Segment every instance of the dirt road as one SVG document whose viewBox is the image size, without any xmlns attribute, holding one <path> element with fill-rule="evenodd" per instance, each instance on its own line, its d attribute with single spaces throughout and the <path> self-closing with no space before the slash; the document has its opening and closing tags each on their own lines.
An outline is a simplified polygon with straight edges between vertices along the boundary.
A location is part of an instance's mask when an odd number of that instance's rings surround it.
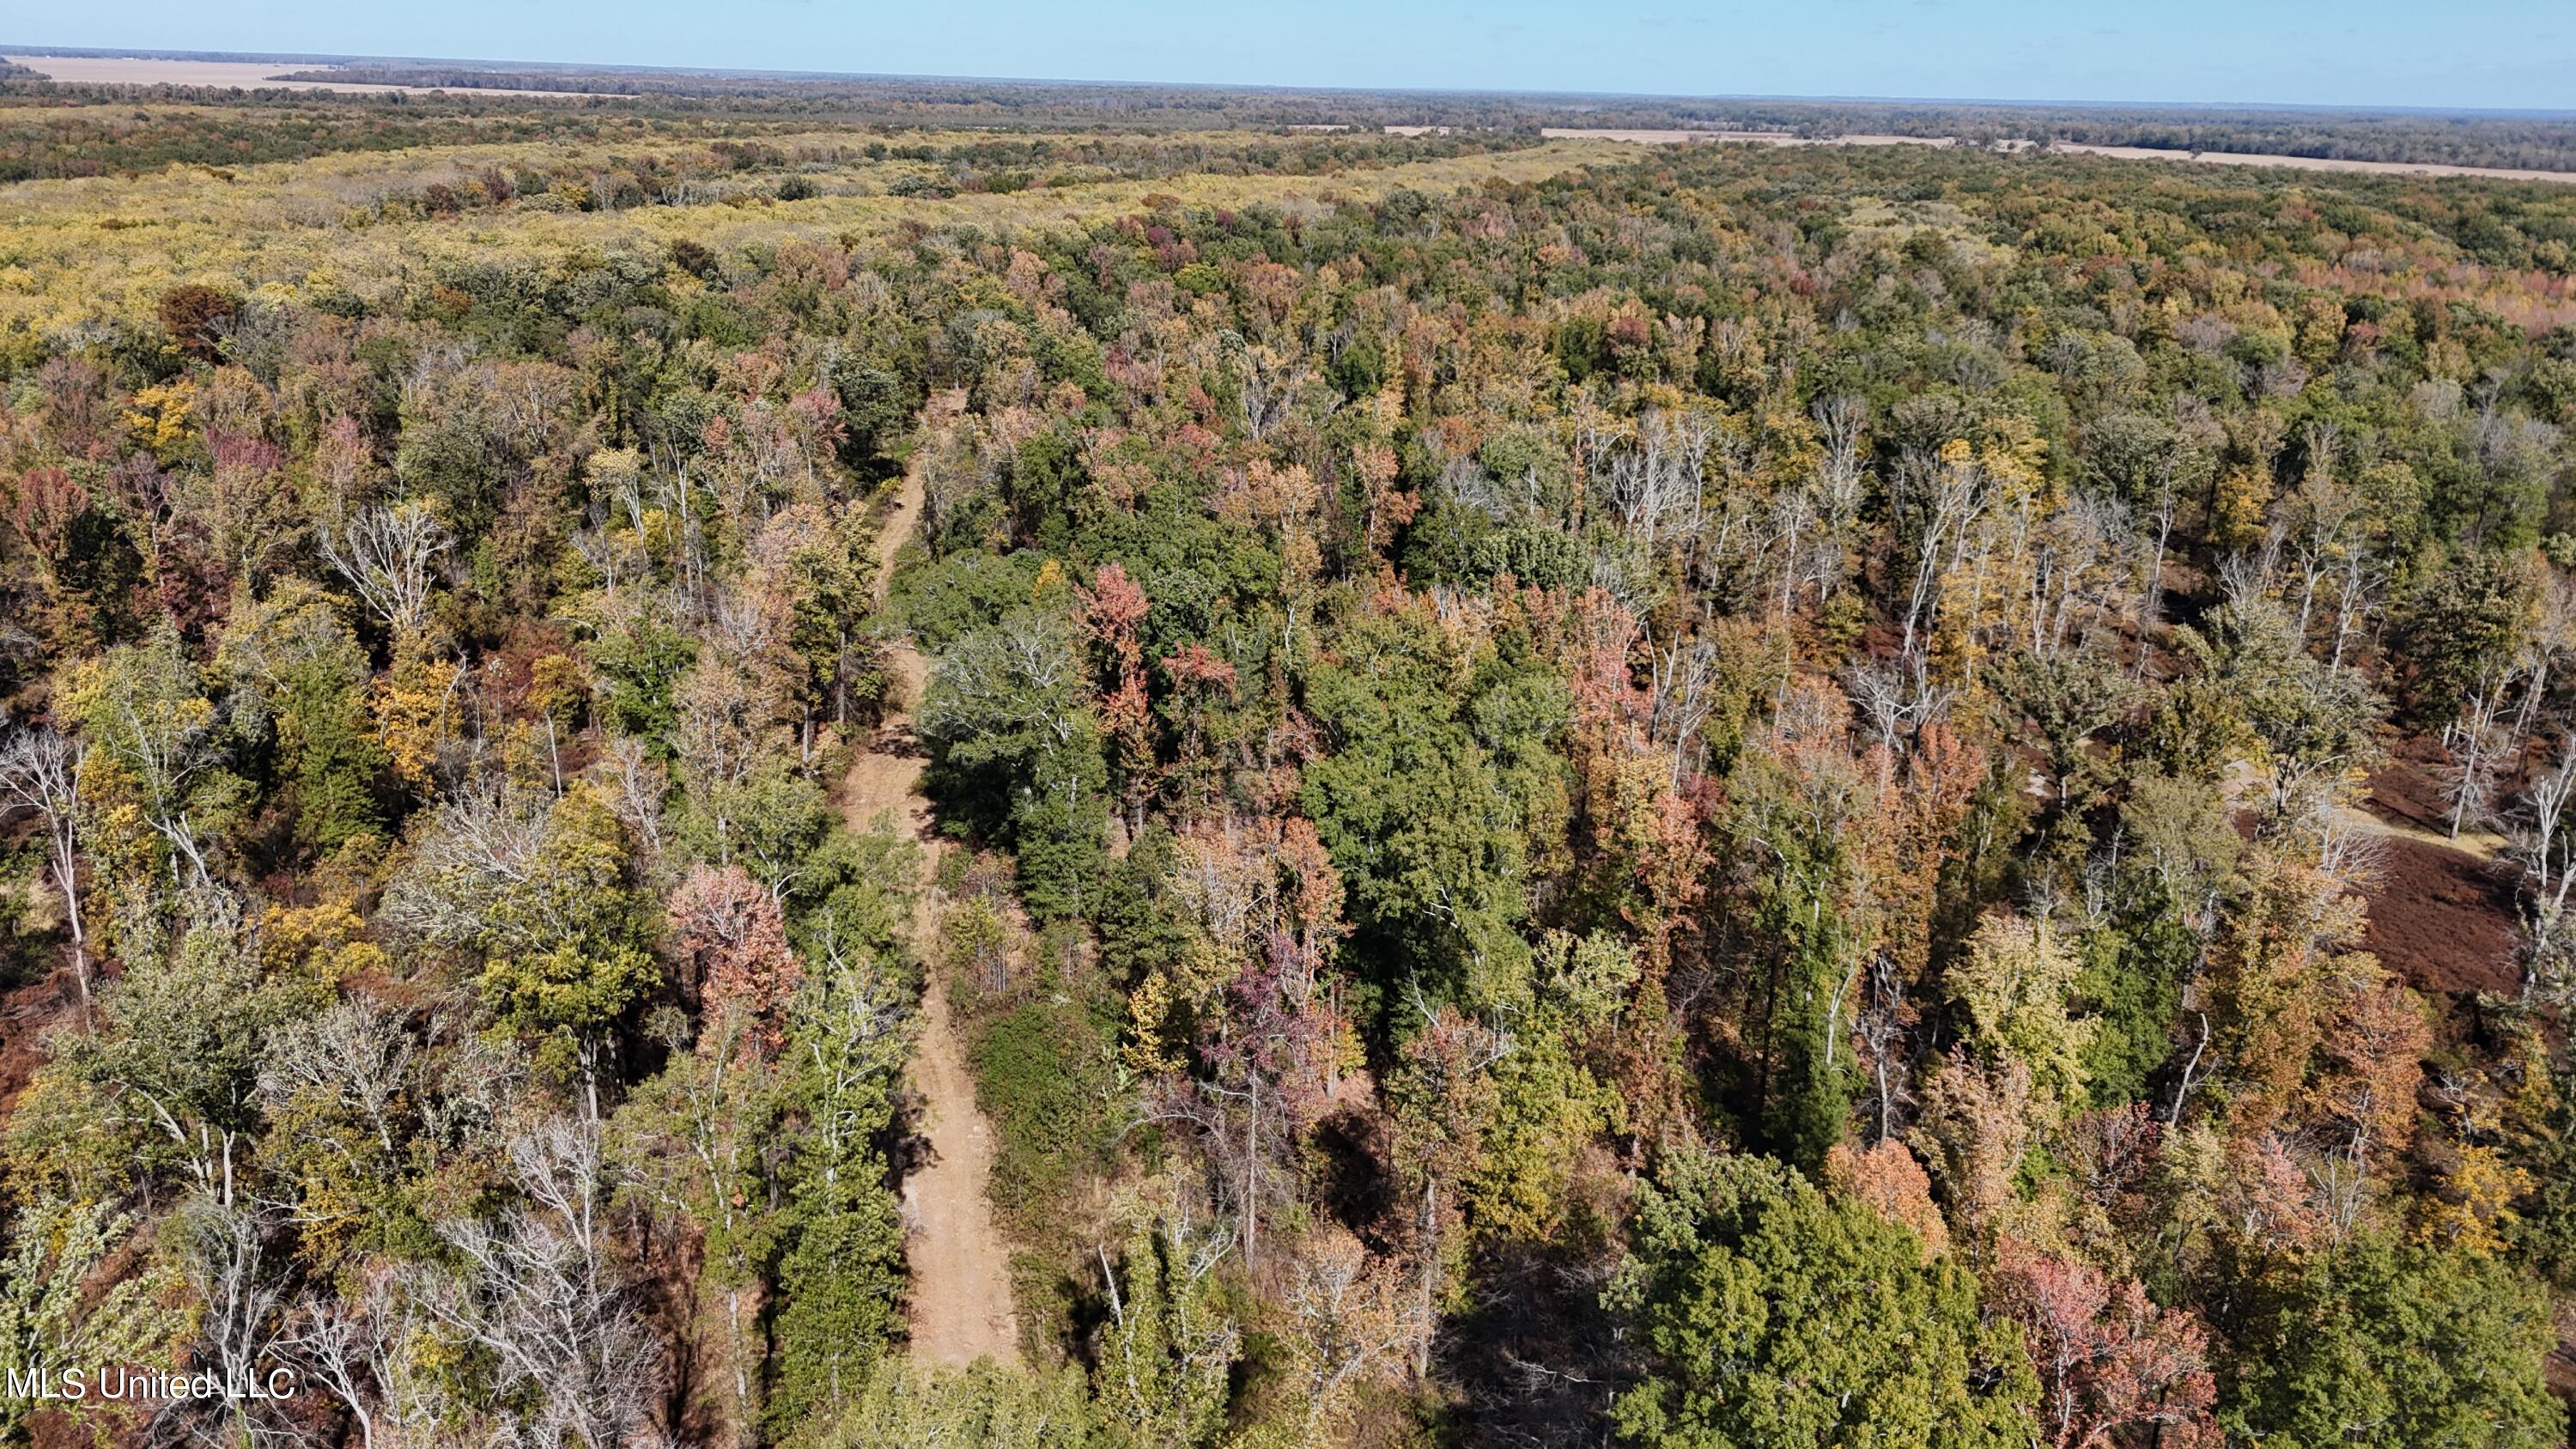
<svg viewBox="0 0 2576 1449">
<path fill-rule="evenodd" d="M 916 1360 L 962 1365 L 983 1357 L 1017 1361 L 1018 1331 L 1009 1275 L 1009 1251 L 996 1226 L 986 1193 L 995 1148 L 991 1128 L 976 1106 L 974 1078 L 950 1018 L 946 995 L 935 968 L 924 992 L 920 1037 L 913 1065 L 913 1085 L 923 1100 L 927 1160 L 908 1175 L 901 1190 L 911 1291 L 911 1349 Z M 910 724 L 928 669 L 909 641 L 896 641 L 889 652 L 895 687 L 893 706 L 876 737 L 863 741 L 843 784 L 842 807 L 854 829 L 891 814 L 898 828 L 923 846 L 921 894 L 914 921 L 915 939 L 928 947 L 939 930 L 940 904 L 936 884 L 941 843 L 931 829 L 928 803 L 918 790 L 925 759 Z M 924 504 L 918 472 L 907 472 L 896 505 L 879 538 L 880 598 L 895 554 L 912 537 Z"/>
</svg>

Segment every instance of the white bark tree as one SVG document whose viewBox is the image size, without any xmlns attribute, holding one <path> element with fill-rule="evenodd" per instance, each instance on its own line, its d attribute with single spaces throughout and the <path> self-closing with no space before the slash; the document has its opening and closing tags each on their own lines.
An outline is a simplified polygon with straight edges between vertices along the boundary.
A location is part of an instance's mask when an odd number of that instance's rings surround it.
<svg viewBox="0 0 2576 1449">
<path fill-rule="evenodd" d="M 651 1408 L 658 1391 L 660 1347 L 613 1258 L 599 1130 L 595 1123 L 559 1116 L 525 1129 L 506 1145 L 509 1176 L 519 1202 L 494 1218 L 454 1218 L 438 1225 L 458 1267 L 414 1266 L 404 1282 L 438 1332 L 489 1357 L 493 1400 L 528 1400 L 518 1417 L 520 1443 L 622 1449 L 655 1436 Z"/>
<path fill-rule="evenodd" d="M 43 827 L 47 874 L 62 900 L 84 1020 L 92 1006 L 92 979 L 79 891 L 78 821 L 81 807 L 79 773 L 85 751 L 80 743 L 46 727 L 16 730 L 0 746 L 0 818 L 21 809 L 35 813 Z"/>
<path fill-rule="evenodd" d="M 390 506 L 371 506 L 357 512 L 338 527 L 319 529 L 320 547 L 326 561 L 349 583 L 369 609 L 398 634 L 417 628 L 425 614 L 429 594 L 436 581 L 436 562 L 454 543 L 447 529 L 419 502 L 408 502 Z"/>
</svg>

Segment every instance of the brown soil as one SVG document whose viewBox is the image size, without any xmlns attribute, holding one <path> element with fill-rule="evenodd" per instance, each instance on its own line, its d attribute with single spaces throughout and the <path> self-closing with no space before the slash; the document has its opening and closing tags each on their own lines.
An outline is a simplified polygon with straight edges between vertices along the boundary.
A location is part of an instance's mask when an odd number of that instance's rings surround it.
<svg viewBox="0 0 2576 1449">
<path fill-rule="evenodd" d="M 2499 858 L 2505 842 L 2493 833 L 2465 832 L 2455 840 L 2448 836 L 2449 818 L 2435 769 L 2442 757 L 2437 743 L 2409 738 L 2392 748 L 2390 761 L 2372 776 L 2368 800 L 2349 817 L 2381 841 L 2380 879 L 2369 891 L 2367 948 L 2419 990 L 2458 996 L 2488 991 L 2510 994 L 2518 989 L 2521 934 L 2512 866 Z"/>
<path fill-rule="evenodd" d="M 75 1019 L 76 1008 L 59 979 L 49 979 L 24 985 L 0 994 L 0 1121 L 5 1119 L 45 1058 L 41 1042 L 47 1030 Z"/>
<path fill-rule="evenodd" d="M 2404 832 L 2449 840 L 2450 812 L 2439 773 L 2449 757 L 2438 742 L 2430 737 L 2410 736 L 2397 741 L 2390 749 L 2388 761 L 2371 776 L 2368 804 L 2373 815 Z M 2485 858 L 2500 854 L 2506 842 L 2492 831 L 2465 829 L 2453 844 Z"/>
<path fill-rule="evenodd" d="M 2379 881 L 2369 892 L 2365 948 L 2420 991 L 2458 996 L 2484 991 L 2513 994 L 2520 986 L 2516 957 L 2520 944 L 2510 872 L 2468 851 L 2406 835 L 2386 836 Z"/>
<path fill-rule="evenodd" d="M 925 994 L 912 1083 L 923 1105 L 919 1130 L 924 1143 L 901 1189 L 911 1287 L 911 1349 L 917 1360 L 962 1365 L 986 1357 L 1012 1362 L 1018 1357 L 1018 1331 L 1010 1280 L 1010 1251 L 995 1223 L 986 1191 L 994 1155 L 993 1132 L 975 1102 L 975 1081 L 935 971 Z M 921 845 L 921 891 L 913 922 L 915 939 L 928 947 L 939 928 L 938 863 L 942 845 L 931 826 L 929 805 L 918 789 L 925 759 L 909 721 L 927 675 L 926 663 L 908 642 L 896 641 L 888 652 L 895 693 L 883 728 L 858 751 L 843 783 L 842 808 L 852 827 L 864 828 L 889 815 L 904 834 Z M 917 528 L 925 494 L 917 471 L 908 471 L 879 539 L 880 595 L 896 554 Z"/>
</svg>

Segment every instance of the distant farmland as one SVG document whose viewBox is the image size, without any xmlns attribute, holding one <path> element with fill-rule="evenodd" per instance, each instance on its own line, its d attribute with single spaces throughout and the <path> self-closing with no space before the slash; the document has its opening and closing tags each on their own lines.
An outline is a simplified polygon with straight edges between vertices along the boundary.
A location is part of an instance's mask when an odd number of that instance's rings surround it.
<svg viewBox="0 0 2576 1449">
<path fill-rule="evenodd" d="M 2207 164 L 2375 174 L 2463 177 L 2532 181 L 2576 182 L 2576 172 L 2472 166 L 2422 162 L 2396 162 L 2244 152 L 2179 150 L 2057 141 L 2052 150 L 2127 160 L 2171 160 Z M 1948 147 L 1958 144 L 1956 138 L 1884 134 L 1848 134 L 1817 139 L 1782 132 L 1678 129 L 1546 127 L 1540 134 L 1551 139 L 1593 139 L 1653 145 L 1727 143 L 1778 146 L 1858 146 L 1921 145 Z M 1389 134 L 1414 135 L 1441 128 L 1393 125 L 1384 128 Z M 2035 142 L 2000 142 L 2001 148 L 2015 151 L 2032 148 Z"/>
<path fill-rule="evenodd" d="M 68 84 L 153 85 L 374 93 L 430 94 L 431 88 L 406 85 L 279 78 L 282 73 L 312 70 L 307 64 L 134 57 L 69 56 L 15 54 L 1 58 L 40 72 L 53 81 Z M 587 95 L 593 93 L 512 89 L 507 95 Z"/>
</svg>

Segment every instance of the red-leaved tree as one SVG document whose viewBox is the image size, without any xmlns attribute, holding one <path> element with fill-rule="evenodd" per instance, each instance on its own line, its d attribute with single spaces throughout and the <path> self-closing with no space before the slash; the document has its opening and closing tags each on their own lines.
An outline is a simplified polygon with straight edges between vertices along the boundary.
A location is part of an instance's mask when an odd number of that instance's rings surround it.
<svg viewBox="0 0 2576 1449">
<path fill-rule="evenodd" d="M 773 898 L 740 866 L 715 867 L 694 866 L 672 895 L 668 908 L 675 951 L 696 971 L 709 1030 L 700 1033 L 702 1042 L 721 1038 L 715 1024 L 739 1025 L 764 1055 L 774 1053 L 782 1037 L 784 1009 L 799 980 L 799 968 L 787 941 L 783 919 Z"/>
<path fill-rule="evenodd" d="M 2159 1308 L 2134 1278 L 2115 1283 L 2089 1263 L 2045 1252 L 2008 1236 L 1999 1245 L 1991 1287 L 1998 1308 L 2019 1324 L 2042 1386 L 2041 1429 L 2052 1449 L 2108 1449 L 2112 1446 L 2154 1444 L 2159 1449 L 2212 1449 L 2220 1442 L 2210 1414 L 2215 1397 L 2204 1330 L 2187 1310 Z"/>
</svg>

